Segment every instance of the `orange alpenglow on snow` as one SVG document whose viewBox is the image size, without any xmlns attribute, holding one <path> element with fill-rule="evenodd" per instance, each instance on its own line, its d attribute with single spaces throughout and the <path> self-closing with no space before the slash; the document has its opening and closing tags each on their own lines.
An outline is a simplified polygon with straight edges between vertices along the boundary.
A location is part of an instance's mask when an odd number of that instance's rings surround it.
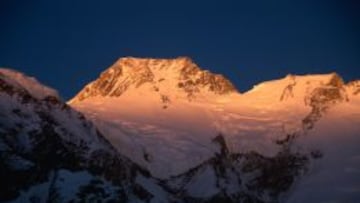
<svg viewBox="0 0 360 203">
<path fill-rule="evenodd" d="M 223 76 L 203 70 L 188 58 L 182 57 L 174 59 L 144 59 L 127 57 L 119 60 L 81 91 L 66 105 L 58 96 L 56 91 L 41 84 L 35 79 L 13 70 L 0 69 L 0 131 L 4 136 L 0 137 L 0 151 L 7 152 L 0 157 L 6 166 L 2 184 L 17 186 L 6 189 L 5 193 L 18 192 L 15 203 L 43 193 L 42 187 L 47 185 L 67 200 L 76 199 L 75 192 L 86 193 L 82 184 L 94 184 L 105 191 L 116 191 L 120 188 L 127 188 L 116 198 L 117 192 L 108 192 L 121 203 L 125 195 L 135 202 L 144 197 L 133 191 L 140 190 L 155 202 L 183 201 L 187 199 L 203 201 L 214 200 L 241 202 L 251 200 L 263 202 L 279 202 L 285 195 L 290 203 L 308 202 L 316 199 L 324 202 L 334 200 L 341 202 L 348 199 L 359 199 L 358 186 L 360 127 L 360 81 L 345 83 L 337 73 L 323 74 L 289 75 L 279 79 L 260 83 L 248 91 L 241 93 Z M 34 174 L 34 169 L 37 176 L 42 174 L 43 180 L 33 179 L 25 183 L 16 181 L 19 173 Z M 73 194 L 63 190 L 65 185 L 72 187 Z M 72 182 L 74 178 L 79 178 L 79 185 L 63 183 Z M 19 193 L 19 189 L 29 186 L 29 190 Z M 28 155 L 22 156 L 25 151 Z"/>
</svg>

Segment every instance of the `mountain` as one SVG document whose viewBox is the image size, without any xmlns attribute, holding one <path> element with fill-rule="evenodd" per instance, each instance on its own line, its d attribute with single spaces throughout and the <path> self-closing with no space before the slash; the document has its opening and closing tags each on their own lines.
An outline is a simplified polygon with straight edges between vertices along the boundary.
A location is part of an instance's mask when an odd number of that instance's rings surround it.
<svg viewBox="0 0 360 203">
<path fill-rule="evenodd" d="M 82 101 L 94 97 L 118 97 L 125 93 L 129 92 L 133 89 L 138 89 L 137 92 L 146 91 L 150 90 L 153 94 L 166 103 L 165 95 L 170 93 L 174 96 L 183 97 L 190 99 L 200 94 L 210 93 L 222 95 L 232 92 L 237 92 L 233 84 L 221 75 L 212 74 L 208 71 L 203 71 L 190 59 L 186 57 L 182 57 L 175 59 L 147 59 L 126 57 L 120 59 L 100 75 L 99 79 L 87 85 L 73 100 L 73 102 Z"/>
<path fill-rule="evenodd" d="M 189 201 L 216 201 L 216 197 L 235 202 L 251 199 L 255 202 L 284 201 L 292 202 L 351 201 L 359 198 L 359 177 L 360 165 L 358 161 L 360 140 L 359 133 L 360 110 L 359 81 L 345 83 L 337 73 L 304 75 L 291 75 L 275 80 L 260 83 L 247 92 L 239 93 L 231 82 L 222 76 L 203 70 L 188 58 L 162 59 L 147 59 L 127 57 L 120 59 L 69 101 L 69 105 L 81 112 L 96 125 L 101 132 L 120 153 L 129 157 L 136 163 L 150 170 L 151 174 L 164 180 L 163 184 L 166 190 L 173 192 Z M 268 175 L 263 178 L 263 173 L 267 174 L 274 168 L 291 167 L 284 175 L 290 180 L 278 190 L 270 187 L 275 183 L 285 177 Z M 218 156 L 222 148 L 212 142 L 221 133 L 229 153 L 224 160 Z M 260 190 L 249 190 L 248 185 L 263 179 L 270 188 L 254 186 Z M 288 163 L 288 159 L 301 163 L 294 166 L 277 165 L 279 159 Z M 245 172 L 248 164 L 246 160 L 257 163 L 249 172 Z M 235 177 L 240 177 L 242 183 L 234 183 Z M 203 185 L 210 186 L 202 191 L 198 188 Z M 217 166 L 225 170 L 218 174 Z M 326 178 L 329 174 L 333 174 L 332 178 Z M 196 196 L 202 192 L 205 196 Z"/>
<path fill-rule="evenodd" d="M 280 187 L 266 183 L 271 176 L 266 175 L 269 165 L 271 171 L 277 168 L 278 159 L 283 165 L 290 157 L 295 160 L 295 165 L 281 170 L 281 174 L 277 173 L 274 177 L 281 179 L 288 177 L 295 178 L 306 168 L 308 160 L 305 155 L 293 154 L 288 151 L 279 156 L 284 158 L 267 158 L 255 153 L 243 154 L 232 154 L 229 150 L 222 134 L 212 140 L 213 144 L 221 150 L 215 156 L 185 173 L 163 180 L 152 177 L 148 171 L 121 154 L 109 143 L 90 121 L 62 101 L 56 91 L 21 73 L 7 69 L 0 69 L 0 160 L 0 171 L 1 185 L 0 198 L 1 202 L 180 202 L 217 202 L 221 201 L 238 202 L 242 200 L 264 202 L 275 200 L 291 186 L 293 181 L 279 181 Z M 208 178 L 215 178 L 217 186 L 213 185 L 212 193 L 207 193 L 199 196 L 199 191 L 203 186 L 201 177 L 207 178 L 207 170 L 215 172 Z M 242 179 L 246 176 L 261 180 L 253 182 L 251 187 L 260 189 L 245 189 L 247 182 Z M 272 193 L 271 198 L 261 194 L 266 191 Z M 228 182 L 234 173 L 237 181 Z M 262 173 L 255 172 L 258 170 L 266 170 Z"/>
<path fill-rule="evenodd" d="M 240 154 L 231 153 L 223 136 L 219 135 L 210 141 L 215 149 L 219 149 L 214 156 L 184 173 L 165 179 L 155 178 L 144 168 L 118 152 L 96 127 L 80 113 L 73 109 L 61 100 L 55 90 L 43 85 L 36 80 L 16 71 L 7 69 L 0 69 L 0 173 L 1 182 L 0 201 L 5 202 L 179 202 L 238 202 L 242 201 L 255 202 L 264 202 L 275 201 L 289 189 L 296 178 L 303 174 L 307 167 L 309 161 L 308 154 L 293 153 L 288 150 L 288 143 L 281 143 L 283 150 L 274 157 L 269 158 L 254 152 Z M 288 160 L 293 163 L 289 168 Z M 278 170 L 278 173 L 271 173 Z"/>
<path fill-rule="evenodd" d="M 60 99 L 55 91 L 41 84 L 34 79 L 28 77 L 21 73 L 7 69 L 0 69 L 0 189 L 0 202 L 93 202 L 97 201 L 118 202 L 141 202 L 150 201 L 159 202 L 166 198 L 167 192 L 156 191 L 157 180 L 153 179 L 148 171 L 117 152 L 115 148 L 108 142 L 92 123 L 85 118 L 82 114 L 74 110 Z"/>
<path fill-rule="evenodd" d="M 346 83 L 337 73 L 302 75 L 292 75 L 258 84 L 248 91 L 241 93 L 223 76 L 203 70 L 188 58 L 158 59 L 125 57 L 120 59 L 67 103 L 63 102 L 56 91 L 25 75 L 13 70 L 0 68 L 0 202 L 174 202 L 179 203 L 204 202 L 256 202 L 260 203 L 279 202 L 301 203 L 306 202 L 358 202 L 360 191 L 360 149 L 360 81 Z"/>
</svg>

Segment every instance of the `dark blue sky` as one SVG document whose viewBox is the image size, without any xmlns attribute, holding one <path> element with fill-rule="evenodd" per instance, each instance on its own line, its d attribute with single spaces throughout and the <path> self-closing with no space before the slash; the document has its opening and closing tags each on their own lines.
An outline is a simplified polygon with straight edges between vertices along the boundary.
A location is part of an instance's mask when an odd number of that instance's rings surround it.
<svg viewBox="0 0 360 203">
<path fill-rule="evenodd" d="M 233 81 L 240 90 L 244 91 L 261 81 L 282 77 L 288 73 L 325 73 L 335 71 L 339 73 L 347 80 L 360 78 L 360 7 L 356 0 L 316 0 L 288 1 L 250 0 L 246 1 L 234 0 L 218 0 L 144 1 L 114 1 L 36 0 L 32 1 L 0 0 L 0 66 L 14 68 L 36 77 L 46 84 L 58 89 L 64 98 L 69 98 L 121 56 L 154 57 L 166 57 L 189 56 L 202 67 L 223 74 Z"/>
</svg>

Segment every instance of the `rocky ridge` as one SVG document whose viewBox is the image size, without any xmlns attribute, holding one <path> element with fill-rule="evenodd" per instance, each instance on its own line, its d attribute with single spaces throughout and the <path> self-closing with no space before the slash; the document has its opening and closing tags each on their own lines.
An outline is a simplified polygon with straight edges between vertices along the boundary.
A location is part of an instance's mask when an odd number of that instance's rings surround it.
<svg viewBox="0 0 360 203">
<path fill-rule="evenodd" d="M 199 93 L 203 91 L 210 92 L 220 95 L 226 94 L 237 91 L 233 84 L 221 75 L 202 70 L 190 59 L 186 57 L 181 57 L 173 59 L 160 59 L 142 58 L 124 57 L 126 58 L 121 58 L 113 65 L 101 74 L 99 78 L 85 87 L 72 101 L 82 101 L 91 97 L 101 96 L 106 97 L 119 97 L 130 88 L 138 88 L 146 84 L 152 85 L 154 92 L 161 92 L 161 88 L 171 89 L 171 91 L 184 93 L 189 98 L 194 98 Z"/>
</svg>

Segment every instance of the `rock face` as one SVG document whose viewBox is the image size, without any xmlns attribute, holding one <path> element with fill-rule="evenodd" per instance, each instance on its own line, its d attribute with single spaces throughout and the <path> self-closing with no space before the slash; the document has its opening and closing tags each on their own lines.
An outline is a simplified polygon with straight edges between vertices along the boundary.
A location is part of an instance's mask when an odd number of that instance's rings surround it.
<svg viewBox="0 0 360 203">
<path fill-rule="evenodd" d="M 184 57 L 173 59 L 162 59 L 136 58 L 128 57 L 119 59 L 117 62 L 101 74 L 99 78 L 88 85 L 77 95 L 73 101 L 81 101 L 91 97 L 101 96 L 112 97 L 119 97 L 126 91 L 131 88 L 138 88 L 145 84 L 152 85 L 154 90 L 157 91 L 164 87 L 175 92 L 184 92 L 189 98 L 193 98 L 198 93 L 203 91 L 210 92 L 220 95 L 237 91 L 230 81 L 223 77 L 222 75 L 214 74 L 208 71 L 201 70 L 191 59 Z"/>
<path fill-rule="evenodd" d="M 347 87 L 350 88 L 352 95 L 356 96 L 357 95 L 360 93 L 360 80 L 354 80 L 356 81 L 352 81 L 347 84 Z"/>
<path fill-rule="evenodd" d="M 279 202 L 282 195 L 286 193 L 297 179 L 306 172 L 309 163 L 311 158 L 308 154 L 295 153 L 289 150 L 289 143 L 282 143 L 282 150 L 274 156 L 268 157 L 255 152 L 239 153 L 230 153 L 222 135 L 218 135 L 213 141 L 220 146 L 220 152 L 210 159 L 182 174 L 172 177 L 163 183 L 166 189 L 187 202 L 227 202 L 231 203 L 242 202 Z"/>
<path fill-rule="evenodd" d="M 339 75 L 335 73 L 327 74 L 327 80 L 322 81 L 315 85 L 311 85 L 308 80 L 302 88 L 305 89 L 303 100 L 304 100 L 304 105 L 310 107 L 311 109 L 307 116 L 302 120 L 303 128 L 306 131 L 312 129 L 317 121 L 332 107 L 337 103 L 348 102 L 349 98 L 347 89 L 350 89 L 349 93 L 355 95 L 357 91 L 356 88 L 357 87 L 356 82 L 351 83 L 346 85 L 343 80 Z M 295 94 L 294 89 L 298 88 L 299 79 L 293 75 L 289 75 L 285 78 L 288 79 L 288 83 L 283 90 L 280 99 L 281 103 L 287 100 L 294 99 Z"/>
<path fill-rule="evenodd" d="M 316 121 L 318 121 L 323 114 L 325 114 L 328 109 L 337 103 L 345 101 L 348 101 L 348 97 L 346 92 L 345 85 L 341 77 L 334 73 L 328 83 L 315 88 L 305 98 L 305 104 L 311 107 L 311 111 L 303 120 L 303 126 L 305 130 L 313 128 Z"/>
</svg>

